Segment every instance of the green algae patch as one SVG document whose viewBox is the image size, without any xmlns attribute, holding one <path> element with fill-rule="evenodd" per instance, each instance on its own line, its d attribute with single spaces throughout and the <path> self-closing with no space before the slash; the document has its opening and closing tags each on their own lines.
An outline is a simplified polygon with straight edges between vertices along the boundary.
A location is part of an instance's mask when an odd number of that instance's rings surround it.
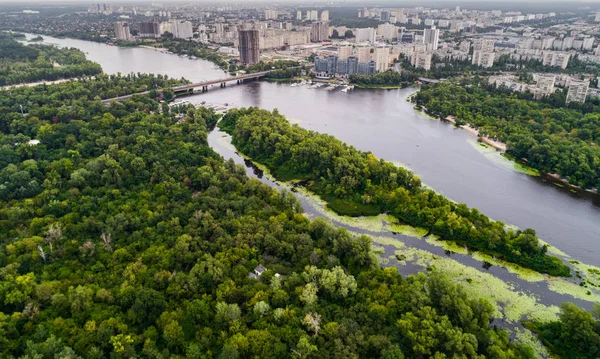
<svg viewBox="0 0 600 359">
<path fill-rule="evenodd" d="M 404 235 L 410 237 L 419 238 L 423 238 L 429 231 L 426 229 L 415 227 L 408 225 L 396 223 L 393 224 L 389 224 L 384 227 L 385 230 Z"/>
<path fill-rule="evenodd" d="M 445 250 L 464 255 L 468 255 L 469 253 L 468 249 L 465 246 L 457 244 L 456 242 L 450 241 L 440 240 L 436 235 L 430 235 L 425 238 L 426 242 L 432 245 L 444 248 Z"/>
<path fill-rule="evenodd" d="M 553 291 L 557 293 L 562 294 L 569 295 L 575 298 L 591 302 L 596 303 L 600 302 L 600 291 L 596 288 L 585 287 L 562 279 L 556 278 L 550 278 L 548 282 L 549 288 Z"/>
<path fill-rule="evenodd" d="M 515 159 L 515 158 L 504 152 L 499 152 L 491 146 L 475 141 L 468 141 L 475 149 L 486 157 L 490 161 L 496 164 L 498 164 L 515 172 L 525 174 L 530 176 L 539 177 L 541 172 L 520 162 Z"/>
<path fill-rule="evenodd" d="M 493 265 L 506 268 L 510 273 L 518 275 L 522 279 L 529 282 L 540 282 L 545 280 L 545 276 L 540 273 L 536 271 L 519 266 L 519 265 L 495 258 L 487 254 L 479 252 L 473 252 L 472 257 L 476 260 L 489 263 Z"/>
<path fill-rule="evenodd" d="M 532 176 L 537 177 L 541 175 L 540 171 L 534 168 L 529 166 L 523 162 L 517 159 L 513 156 L 505 152 L 504 152 L 499 155 L 509 161 L 513 162 L 515 171 Z"/>
<path fill-rule="evenodd" d="M 399 240 L 396 239 L 391 237 L 377 236 L 370 236 L 372 240 L 373 243 L 376 243 L 380 245 L 386 245 L 395 247 L 396 249 L 400 249 L 405 247 L 405 244 Z"/>
<path fill-rule="evenodd" d="M 379 255 L 384 254 L 385 254 L 385 248 L 381 246 L 375 245 L 371 245 L 371 249 L 374 253 Z"/>
<path fill-rule="evenodd" d="M 546 322 L 557 320 L 559 311 L 558 306 L 548 306 L 541 304 L 535 296 L 518 291 L 509 283 L 498 278 L 493 275 L 463 264 L 449 257 L 440 257 L 419 249 L 407 248 L 395 252 L 400 264 L 412 263 L 434 271 L 438 271 L 445 274 L 455 282 L 462 283 L 464 288 L 470 296 L 485 298 L 496 308 L 496 318 L 502 318 L 511 323 L 517 323 L 524 318 L 535 321 Z"/>
</svg>

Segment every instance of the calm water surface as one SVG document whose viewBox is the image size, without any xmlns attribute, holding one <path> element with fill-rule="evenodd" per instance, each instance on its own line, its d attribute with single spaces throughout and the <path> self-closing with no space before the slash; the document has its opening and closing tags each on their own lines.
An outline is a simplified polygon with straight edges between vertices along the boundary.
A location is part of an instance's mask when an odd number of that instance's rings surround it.
<svg viewBox="0 0 600 359">
<path fill-rule="evenodd" d="M 206 93 L 189 97 L 190 101 L 237 106 L 256 106 L 267 109 L 276 109 L 304 128 L 330 134 L 362 150 L 373 152 L 376 156 L 408 166 L 428 185 L 452 199 L 476 208 L 492 218 L 524 228 L 533 227 L 542 239 L 569 254 L 572 258 L 594 265 L 600 265 L 600 205 L 599 200 L 571 193 L 539 179 L 515 172 L 509 163 L 495 155 L 483 153 L 477 148 L 476 139 L 468 133 L 415 112 L 404 99 L 416 89 L 390 90 L 356 90 L 348 93 L 262 82 L 254 82 L 241 85 L 230 84 L 225 90 L 214 86 Z M 48 43 L 78 48 L 87 53 L 88 58 L 99 63 L 107 73 L 147 72 L 165 74 L 175 78 L 184 77 L 193 81 L 222 78 L 227 75 L 207 61 L 192 60 L 147 49 L 126 49 L 78 40 L 44 37 Z"/>
</svg>

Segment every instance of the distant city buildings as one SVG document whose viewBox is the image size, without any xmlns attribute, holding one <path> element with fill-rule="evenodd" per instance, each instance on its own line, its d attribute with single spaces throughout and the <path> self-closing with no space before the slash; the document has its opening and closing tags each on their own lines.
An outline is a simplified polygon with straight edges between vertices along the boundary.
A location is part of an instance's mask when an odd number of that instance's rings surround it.
<svg viewBox="0 0 600 359">
<path fill-rule="evenodd" d="M 267 9 L 266 11 L 265 9 L 265 14 L 264 16 L 265 20 L 276 20 L 278 17 L 278 11 L 273 9 Z"/>
<path fill-rule="evenodd" d="M 257 63 L 260 61 L 260 57 L 259 30 L 252 28 L 250 29 L 246 28 L 242 25 L 238 31 L 239 40 L 239 44 L 240 62 L 246 65 L 252 65 Z"/>
<path fill-rule="evenodd" d="M 543 54 L 543 58 L 542 62 L 544 66 L 559 67 L 563 69 L 567 68 L 570 58 L 570 54 L 565 52 L 549 51 L 545 51 Z"/>
</svg>

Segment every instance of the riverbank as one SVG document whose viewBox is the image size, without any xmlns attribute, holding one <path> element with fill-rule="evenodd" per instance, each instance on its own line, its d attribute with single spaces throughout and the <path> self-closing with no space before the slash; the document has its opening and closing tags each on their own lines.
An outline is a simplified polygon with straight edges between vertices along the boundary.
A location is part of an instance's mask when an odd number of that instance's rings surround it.
<svg viewBox="0 0 600 359">
<path fill-rule="evenodd" d="M 406 88 L 408 86 L 398 85 L 392 85 L 380 84 L 382 85 L 376 84 L 365 84 L 351 83 L 349 84 L 355 86 L 355 88 L 360 89 L 383 89 L 387 90 L 398 89 Z"/>
<path fill-rule="evenodd" d="M 77 78 L 71 78 L 67 79 L 63 79 L 52 81 L 45 81 L 28 83 L 20 84 L 16 84 L 4 86 L 0 88 L 2 90 L 8 90 L 12 88 L 25 87 L 33 87 L 41 85 L 49 85 L 58 84 L 71 81 L 77 81 Z"/>
<path fill-rule="evenodd" d="M 478 141 L 490 146 L 499 151 L 506 153 L 508 148 L 506 143 L 492 139 L 486 136 L 481 136 L 480 131 L 468 124 L 464 125 L 457 125 L 454 116 L 447 116 L 446 118 L 442 119 L 429 111 L 428 109 L 423 106 L 419 106 L 418 110 L 423 112 L 432 117 L 436 117 L 442 121 L 451 123 L 478 138 Z M 576 191 L 584 192 L 595 195 L 600 195 L 597 189 L 585 189 L 570 183 L 568 179 L 561 176 L 555 173 L 548 173 L 530 166 L 525 161 L 517 159 L 514 157 L 509 155 L 504 157 L 518 164 L 518 165 L 527 167 L 535 171 L 546 178 L 571 190 Z"/>
</svg>

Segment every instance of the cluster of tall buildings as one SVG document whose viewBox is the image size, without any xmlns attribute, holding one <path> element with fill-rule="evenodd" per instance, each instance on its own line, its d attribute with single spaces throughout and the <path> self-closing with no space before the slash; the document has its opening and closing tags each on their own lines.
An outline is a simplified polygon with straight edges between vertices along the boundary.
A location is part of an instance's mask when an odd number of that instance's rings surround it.
<svg viewBox="0 0 600 359">
<path fill-rule="evenodd" d="M 113 12 L 112 6 L 109 4 L 104 4 L 96 3 L 98 4 L 93 4 L 88 7 L 88 13 L 92 14 L 96 14 L 111 15 Z"/>
<path fill-rule="evenodd" d="M 193 38 L 193 27 L 191 22 L 173 19 L 169 20 L 170 21 L 160 23 L 155 21 L 147 22 L 143 22 L 139 24 L 138 36 L 141 38 L 159 38 L 164 34 L 168 32 L 172 34 L 174 38 L 185 39 Z M 123 36 L 124 23 L 117 23 L 115 26 L 115 32 L 118 40 L 128 40 L 132 37 L 126 38 L 119 38 Z M 129 28 L 128 24 L 126 28 Z"/>
<path fill-rule="evenodd" d="M 304 17 L 301 10 L 297 10 L 296 16 L 296 20 L 301 21 L 321 21 L 325 22 L 329 21 L 329 10 L 322 10 L 319 17 L 319 11 L 317 10 L 307 10 Z"/>
<path fill-rule="evenodd" d="M 374 48 L 367 46 L 361 46 L 354 48 L 351 46 L 343 46 L 338 48 L 338 55 L 330 55 L 327 57 L 317 57 L 315 60 L 315 71 L 318 75 L 330 77 L 337 76 L 343 76 L 355 74 L 366 75 L 370 75 L 385 71 L 389 68 L 390 48 L 382 46 Z"/>
</svg>

